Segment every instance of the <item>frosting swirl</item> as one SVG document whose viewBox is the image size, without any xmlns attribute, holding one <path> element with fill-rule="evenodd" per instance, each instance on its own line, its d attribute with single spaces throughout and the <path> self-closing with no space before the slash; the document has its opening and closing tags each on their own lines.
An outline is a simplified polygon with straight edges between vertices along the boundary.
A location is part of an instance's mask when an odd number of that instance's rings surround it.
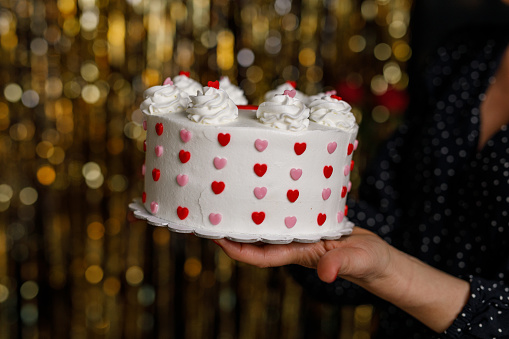
<svg viewBox="0 0 509 339">
<path fill-rule="evenodd" d="M 220 88 L 226 91 L 232 101 L 237 105 L 247 105 L 248 101 L 246 97 L 244 96 L 244 92 L 240 87 L 233 85 L 230 81 L 228 77 L 225 76 L 220 78 L 219 85 L 220 83 Z"/>
<path fill-rule="evenodd" d="M 185 75 L 178 75 L 173 78 L 174 85 L 177 87 L 189 96 L 193 96 L 197 95 L 197 92 L 203 92 L 203 88 L 201 84 Z"/>
<path fill-rule="evenodd" d="M 144 92 L 144 100 L 140 105 L 140 109 L 146 114 L 156 115 L 170 113 L 182 112 L 187 108 L 189 101 L 188 96 L 175 86 L 168 84 L 169 85 L 155 86 L 148 89 Z"/>
<path fill-rule="evenodd" d="M 356 124 L 356 120 L 351 110 L 351 106 L 343 100 L 339 100 L 330 96 L 324 96 L 320 99 L 317 99 L 313 101 L 308 105 L 310 109 L 310 120 L 322 125 L 344 129 L 352 129 Z"/>
<path fill-rule="evenodd" d="M 203 92 L 199 92 L 194 96 L 190 96 L 191 104 L 187 110 L 188 118 L 192 121 L 203 124 L 211 124 L 213 125 L 226 123 L 234 121 L 238 116 L 238 109 L 237 107 L 224 90 L 211 87 L 203 87 Z"/>
<path fill-rule="evenodd" d="M 276 95 L 278 94 L 282 94 L 287 90 L 292 90 L 296 89 L 289 83 L 287 82 L 285 83 L 280 85 L 273 90 L 266 92 L 266 93 L 263 100 L 268 101 Z M 308 101 L 308 97 L 303 93 L 299 91 L 296 91 L 296 94 L 295 98 L 305 103 L 309 102 Z"/>
<path fill-rule="evenodd" d="M 301 131 L 308 128 L 309 122 L 309 110 L 303 102 L 295 98 L 293 98 L 288 95 L 279 94 L 271 98 L 271 99 L 260 104 L 256 113 L 257 118 L 264 124 L 275 128 L 292 131 Z"/>
</svg>

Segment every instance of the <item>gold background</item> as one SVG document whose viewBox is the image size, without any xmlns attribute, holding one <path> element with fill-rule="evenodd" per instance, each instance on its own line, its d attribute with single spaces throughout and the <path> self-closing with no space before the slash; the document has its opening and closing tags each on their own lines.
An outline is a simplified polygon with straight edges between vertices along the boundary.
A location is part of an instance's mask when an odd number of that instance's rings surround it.
<svg viewBox="0 0 509 339">
<path fill-rule="evenodd" d="M 225 74 L 242 87 L 251 103 L 258 104 L 266 91 L 289 79 L 297 82 L 297 88 L 308 94 L 334 89 L 352 104 L 360 129 L 361 146 L 356 154 L 356 170 L 352 175 L 355 190 L 366 159 L 398 122 L 402 105 L 385 106 L 384 95 L 395 93 L 402 102 L 407 84 L 406 64 L 412 53 L 408 43 L 411 0 L 301 0 L 253 1 L 85 0 L 0 0 L 0 338 L 9 338 L 293 338 L 368 338 L 377 321 L 372 306 L 344 307 L 329 305 L 310 299 L 283 269 L 259 269 L 233 262 L 210 241 L 126 220 L 127 205 L 142 192 L 141 168 L 144 134 L 139 107 L 144 90 L 184 71 L 191 71 L 191 77 L 204 84 Z"/>
</svg>

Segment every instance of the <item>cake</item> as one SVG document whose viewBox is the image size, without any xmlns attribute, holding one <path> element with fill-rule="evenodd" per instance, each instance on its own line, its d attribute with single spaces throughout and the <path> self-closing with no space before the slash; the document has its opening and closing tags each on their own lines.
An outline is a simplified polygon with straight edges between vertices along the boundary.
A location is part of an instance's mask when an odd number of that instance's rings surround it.
<svg viewBox="0 0 509 339">
<path fill-rule="evenodd" d="M 236 86 L 231 83 L 229 78 L 225 76 L 224 76 L 222 77 L 221 77 L 219 82 L 220 88 L 224 90 L 228 95 L 233 102 L 237 105 L 248 105 L 248 101 L 244 94 L 244 92 L 240 87 Z"/>
<path fill-rule="evenodd" d="M 177 232 L 192 232 L 207 238 L 227 238 L 246 242 L 259 241 L 285 243 L 292 241 L 313 242 L 323 239 L 336 239 L 351 232 L 352 225 L 346 218 L 346 198 L 351 186 L 349 179 L 353 166 L 352 155 L 357 146 L 356 138 L 358 127 L 347 103 L 334 95 L 315 100 L 308 106 L 297 98 L 294 88 L 272 96 L 256 109 L 239 109 L 216 81 L 187 97 L 174 81 L 167 80 L 164 85 L 147 89 L 141 108 L 144 118 L 143 125 L 147 132 L 145 144 L 146 159 L 143 168 L 145 185 L 140 208 L 135 214 L 159 225 L 166 225 Z M 188 97 L 187 107 L 182 106 Z"/>
</svg>

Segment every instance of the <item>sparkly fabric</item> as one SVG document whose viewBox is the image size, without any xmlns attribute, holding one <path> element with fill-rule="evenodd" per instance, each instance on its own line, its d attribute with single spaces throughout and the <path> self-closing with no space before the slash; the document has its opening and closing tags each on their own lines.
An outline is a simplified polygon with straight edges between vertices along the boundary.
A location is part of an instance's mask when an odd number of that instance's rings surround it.
<svg viewBox="0 0 509 339">
<path fill-rule="evenodd" d="M 501 281 L 509 279 L 509 132 L 505 125 L 487 143 L 481 151 L 477 151 L 480 121 L 479 106 L 498 66 L 500 59 L 507 45 L 509 29 L 497 29 L 465 31 L 452 42 L 439 48 L 420 83 L 414 81 L 411 105 L 405 120 L 392 138 L 383 145 L 371 169 L 367 172 L 360 189 L 360 202 L 349 201 L 349 217 L 353 222 L 378 234 L 389 243 L 431 265 L 456 276 L 471 280 L 472 296 L 458 318 L 441 337 L 497 337 L 509 336 L 509 290 Z M 372 302 L 380 305 L 378 338 L 429 338 L 434 334 L 417 321 L 392 306 L 370 299 L 368 294 L 359 288 L 341 280 L 329 285 L 318 282 L 315 274 L 306 274 L 303 269 L 291 268 L 295 276 L 317 296 L 338 302 Z"/>
</svg>

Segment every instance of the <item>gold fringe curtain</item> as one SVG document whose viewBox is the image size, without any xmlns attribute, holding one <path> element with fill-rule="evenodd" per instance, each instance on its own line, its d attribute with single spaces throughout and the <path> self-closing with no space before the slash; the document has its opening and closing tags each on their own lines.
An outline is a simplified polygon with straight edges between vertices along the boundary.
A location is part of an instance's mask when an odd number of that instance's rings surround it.
<svg viewBox="0 0 509 339">
<path fill-rule="evenodd" d="M 144 90 L 183 70 L 202 83 L 227 75 L 243 88 L 251 103 L 258 104 L 266 91 L 287 80 L 296 81 L 299 89 L 309 94 L 334 89 L 351 101 L 361 128 L 361 145 L 356 162 L 359 171 L 376 143 L 396 126 L 401 106 L 387 105 L 378 100 L 390 91 L 402 94 L 408 82 L 404 67 L 411 54 L 407 39 L 411 0 L 300 0 L 253 1 L 201 0 L 177 1 L 161 0 L 0 0 L 0 285 L 0 338 L 276 338 L 368 338 L 375 325 L 372 306 L 343 307 L 315 302 L 281 269 L 259 269 L 232 262 L 210 241 L 149 226 L 142 222 L 128 224 L 126 218 L 128 202 L 142 193 L 141 169 L 144 134 L 138 107 Z M 354 187 L 359 184 L 359 172 L 354 172 Z"/>
</svg>

